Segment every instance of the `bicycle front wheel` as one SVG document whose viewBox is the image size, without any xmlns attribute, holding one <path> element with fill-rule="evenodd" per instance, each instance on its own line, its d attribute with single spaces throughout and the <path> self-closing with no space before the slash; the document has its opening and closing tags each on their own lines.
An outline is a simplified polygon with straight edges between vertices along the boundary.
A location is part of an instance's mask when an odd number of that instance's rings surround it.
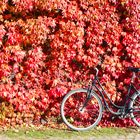
<svg viewBox="0 0 140 140">
<path fill-rule="evenodd" d="M 137 94 L 136 92 L 131 98 L 132 100 L 131 99 L 130 105 L 131 113 L 130 114 L 133 121 L 139 128 L 140 126 L 140 89 Z"/>
<path fill-rule="evenodd" d="M 76 89 L 78 90 L 73 90 L 68 93 L 64 98 L 61 105 L 61 115 L 63 120 L 67 126 L 74 130 L 78 131 L 82 131 L 90 129 L 93 127 L 94 127 L 100 122 L 102 115 L 103 108 L 102 103 L 100 99 L 96 94 L 92 92 L 90 97 L 87 102 L 87 90 L 85 89 Z"/>
</svg>

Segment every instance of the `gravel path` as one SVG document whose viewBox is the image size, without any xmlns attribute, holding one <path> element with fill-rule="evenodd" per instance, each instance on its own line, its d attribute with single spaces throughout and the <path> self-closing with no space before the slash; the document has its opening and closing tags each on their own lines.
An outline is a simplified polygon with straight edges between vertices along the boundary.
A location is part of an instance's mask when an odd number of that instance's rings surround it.
<svg viewBox="0 0 140 140">
<path fill-rule="evenodd" d="M 135 133 L 135 135 L 121 136 L 115 136 L 107 137 L 109 136 L 101 137 L 96 138 L 98 137 L 89 137 L 83 138 L 79 137 L 70 139 L 63 139 L 63 140 L 140 140 L 140 135 L 136 135 Z M 63 138 L 57 138 L 59 139 L 55 138 L 51 138 L 49 139 L 45 139 L 48 140 L 62 140 L 62 139 Z"/>
<path fill-rule="evenodd" d="M 45 138 L 41 139 L 27 138 L 29 137 L 25 138 L 27 137 L 23 138 L 9 138 L 6 136 L 1 135 L 0 138 L 0 140 L 140 140 L 140 134 L 132 133 L 134 134 L 130 134 L 126 136 L 121 136 L 123 135 L 119 136 L 120 135 L 116 136 L 112 136 L 98 137 L 93 137 L 95 136 L 91 137 L 83 137 L 85 138 L 81 137 L 78 136 L 73 138 L 68 139 L 58 138 Z"/>
<path fill-rule="evenodd" d="M 0 140 L 10 140 L 10 139 L 4 136 L 0 136 Z"/>
</svg>

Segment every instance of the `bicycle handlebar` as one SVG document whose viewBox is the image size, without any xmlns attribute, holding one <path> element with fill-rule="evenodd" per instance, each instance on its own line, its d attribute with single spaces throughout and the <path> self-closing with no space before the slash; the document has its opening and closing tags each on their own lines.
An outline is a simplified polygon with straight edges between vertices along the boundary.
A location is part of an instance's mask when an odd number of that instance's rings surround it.
<svg viewBox="0 0 140 140">
<path fill-rule="evenodd" d="M 136 77 L 135 74 L 136 72 L 137 74 L 140 70 L 140 68 L 137 68 L 129 67 L 127 68 L 133 72 L 132 80 L 133 79 Z M 94 69 L 96 72 L 96 76 L 98 76 L 99 71 L 97 67 L 94 68 Z"/>
</svg>

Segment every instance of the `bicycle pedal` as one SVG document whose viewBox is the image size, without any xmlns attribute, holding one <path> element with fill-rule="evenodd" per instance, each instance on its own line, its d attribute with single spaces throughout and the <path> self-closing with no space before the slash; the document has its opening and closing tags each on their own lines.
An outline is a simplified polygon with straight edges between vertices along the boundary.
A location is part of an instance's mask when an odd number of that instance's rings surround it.
<svg viewBox="0 0 140 140">
<path fill-rule="evenodd" d="M 125 118 L 122 114 L 120 117 L 119 115 L 119 119 L 124 119 Z"/>
<path fill-rule="evenodd" d="M 115 120 L 117 117 L 116 116 L 112 116 L 111 119 L 111 120 Z"/>
</svg>

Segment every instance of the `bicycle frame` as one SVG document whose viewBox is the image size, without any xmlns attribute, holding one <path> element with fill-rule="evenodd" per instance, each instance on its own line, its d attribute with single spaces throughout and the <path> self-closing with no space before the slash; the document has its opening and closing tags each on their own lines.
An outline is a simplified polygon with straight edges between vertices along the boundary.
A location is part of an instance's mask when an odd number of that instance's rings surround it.
<svg viewBox="0 0 140 140">
<path fill-rule="evenodd" d="M 130 94 L 132 89 L 134 89 L 137 93 L 138 91 L 134 85 L 133 83 L 134 79 L 134 72 L 133 75 L 131 79 L 131 81 L 129 85 L 127 95 L 123 106 L 119 106 L 114 103 L 113 102 L 108 95 L 108 94 L 103 87 L 99 80 L 98 76 L 96 75 L 92 82 L 92 87 L 91 87 L 92 89 L 89 89 L 89 94 L 91 90 L 94 92 L 95 89 L 98 91 L 103 101 L 105 106 L 112 114 L 117 115 L 124 115 L 124 116 L 130 112 L 130 108 L 129 110 L 127 106 L 127 102 L 130 98 L 131 101 L 131 97 Z M 110 108 L 106 100 L 105 95 L 109 101 L 110 101 L 111 105 L 118 109 L 118 110 L 120 109 L 123 111 L 119 112 L 120 111 L 115 112 Z M 88 97 L 90 97 L 89 95 Z"/>
</svg>

